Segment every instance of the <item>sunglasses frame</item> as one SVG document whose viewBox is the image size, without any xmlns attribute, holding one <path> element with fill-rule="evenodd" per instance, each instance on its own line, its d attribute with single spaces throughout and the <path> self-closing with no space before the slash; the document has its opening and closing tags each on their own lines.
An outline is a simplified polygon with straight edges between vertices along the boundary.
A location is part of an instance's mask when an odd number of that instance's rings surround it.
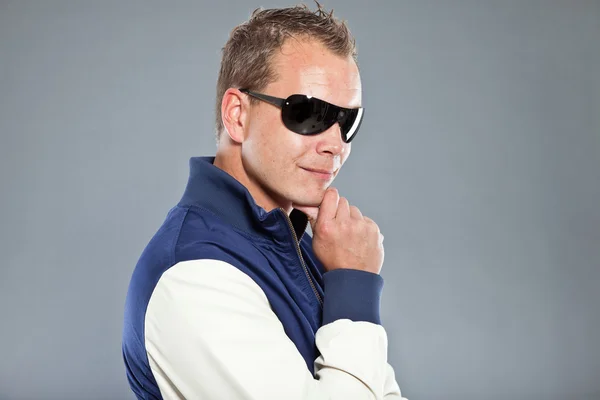
<svg viewBox="0 0 600 400">
<path fill-rule="evenodd" d="M 239 91 L 253 97 L 273 105 L 283 110 L 290 97 L 295 96 L 302 96 L 310 100 L 311 98 L 303 94 L 292 94 L 285 99 L 251 91 L 246 88 L 241 88 Z M 362 107 L 351 109 L 353 108 L 346 108 L 335 105 L 324 100 L 312 97 L 314 99 L 324 103 L 340 111 L 357 111 L 358 113 L 356 119 L 360 119 L 350 139 L 346 140 L 346 133 L 345 135 L 342 128 L 341 131 L 342 140 L 346 143 L 350 143 L 356 136 L 361 125 L 364 113 L 364 108 Z M 284 125 L 293 132 L 301 135 L 308 136 L 316 135 L 323 132 L 310 133 L 310 134 L 296 132 L 288 127 L 284 121 Z M 325 129 L 328 129 L 336 123 L 341 122 L 338 119 Z M 283 121 L 283 114 L 282 119 Z"/>
</svg>

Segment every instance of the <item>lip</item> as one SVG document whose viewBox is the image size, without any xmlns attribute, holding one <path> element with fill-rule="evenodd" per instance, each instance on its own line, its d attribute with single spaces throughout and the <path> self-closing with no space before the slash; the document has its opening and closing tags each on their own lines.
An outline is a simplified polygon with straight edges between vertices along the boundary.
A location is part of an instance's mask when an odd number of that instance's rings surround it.
<svg viewBox="0 0 600 400">
<path fill-rule="evenodd" d="M 300 167 L 302 169 L 313 174 L 322 179 L 330 179 L 334 176 L 334 172 L 329 170 L 320 169 L 316 169 Z"/>
</svg>

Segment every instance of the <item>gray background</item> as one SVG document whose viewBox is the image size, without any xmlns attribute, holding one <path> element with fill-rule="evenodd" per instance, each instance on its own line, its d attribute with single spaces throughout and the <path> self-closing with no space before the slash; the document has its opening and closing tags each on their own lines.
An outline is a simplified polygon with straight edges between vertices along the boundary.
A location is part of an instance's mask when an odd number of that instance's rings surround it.
<svg viewBox="0 0 600 400">
<path fill-rule="evenodd" d="M 348 21 L 358 41 L 367 116 L 350 158 L 336 184 L 343 195 L 377 221 L 386 238 L 385 288 L 382 312 L 390 341 L 390 359 L 404 393 L 410 400 L 551 399 L 600 399 L 600 1 L 355 1 L 327 0 L 324 5 Z M 213 102 L 220 50 L 230 31 L 256 7 L 292 5 L 280 2 L 14 1 L 0 0 L 0 173 L 1 185 L 0 266 L 0 399 L 131 399 L 120 354 L 123 303 L 130 275 L 143 248 L 184 190 L 190 156 L 213 154 Z"/>
</svg>

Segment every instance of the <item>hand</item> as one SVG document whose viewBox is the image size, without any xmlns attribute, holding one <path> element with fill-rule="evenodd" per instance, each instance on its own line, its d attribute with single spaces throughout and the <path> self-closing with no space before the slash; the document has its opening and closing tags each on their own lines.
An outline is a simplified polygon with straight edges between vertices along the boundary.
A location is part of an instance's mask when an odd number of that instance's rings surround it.
<svg viewBox="0 0 600 400">
<path fill-rule="evenodd" d="M 378 274 L 380 273 L 384 258 L 383 236 L 380 232 L 378 226 L 372 219 L 363 216 L 359 209 L 354 206 L 350 206 L 346 198 L 339 196 L 337 189 L 331 187 L 326 191 L 320 207 L 303 206 L 293 204 L 293 207 L 305 213 L 310 221 L 313 234 L 313 251 L 327 271 L 338 269 L 356 269 Z"/>
</svg>

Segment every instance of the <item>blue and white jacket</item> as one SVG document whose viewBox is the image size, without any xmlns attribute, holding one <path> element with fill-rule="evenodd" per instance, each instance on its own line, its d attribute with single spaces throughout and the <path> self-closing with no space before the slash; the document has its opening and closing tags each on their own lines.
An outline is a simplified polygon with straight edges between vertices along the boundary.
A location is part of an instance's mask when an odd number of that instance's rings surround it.
<svg viewBox="0 0 600 400">
<path fill-rule="evenodd" d="M 383 281 L 380 275 L 349 269 L 326 272 L 313 253 L 311 238 L 306 232 L 307 216 L 295 209 L 289 216 L 282 208 L 267 212 L 257 205 L 246 188 L 230 175 L 213 165 L 214 157 L 195 157 L 190 160 L 190 179 L 180 202 L 169 211 L 164 222 L 143 252 L 133 273 L 126 300 L 122 348 L 129 384 L 139 399 L 226 399 L 230 400 L 269 399 L 402 399 L 392 368 L 387 361 L 387 335 L 380 322 L 379 305 Z"/>
</svg>

